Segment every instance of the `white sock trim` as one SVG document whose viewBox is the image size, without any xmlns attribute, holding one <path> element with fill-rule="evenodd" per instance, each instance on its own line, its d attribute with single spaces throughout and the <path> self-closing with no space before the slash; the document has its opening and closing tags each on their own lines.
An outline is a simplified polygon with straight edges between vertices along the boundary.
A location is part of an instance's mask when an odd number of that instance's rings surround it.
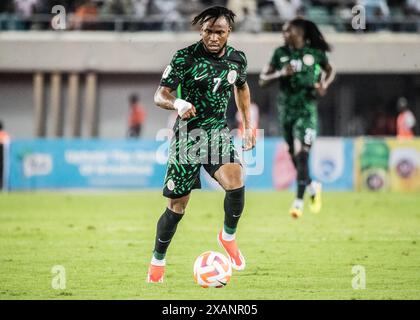
<svg viewBox="0 0 420 320">
<path fill-rule="evenodd" d="M 312 181 L 307 187 L 308 192 L 310 195 L 311 196 L 315 196 L 317 191 L 317 184 L 319 184 L 315 181 Z"/>
<path fill-rule="evenodd" d="M 299 210 L 303 210 L 304 204 L 304 203 L 303 199 L 295 199 L 293 205 L 293 207 L 299 209 Z"/>
<path fill-rule="evenodd" d="M 236 234 L 229 234 L 225 232 L 224 228 L 223 227 L 222 234 L 222 239 L 225 241 L 231 241 L 235 240 Z"/>
<path fill-rule="evenodd" d="M 153 256 L 152 255 L 151 263 L 152 265 L 159 266 L 165 266 L 166 264 L 166 259 L 161 260 L 157 259 Z"/>
</svg>

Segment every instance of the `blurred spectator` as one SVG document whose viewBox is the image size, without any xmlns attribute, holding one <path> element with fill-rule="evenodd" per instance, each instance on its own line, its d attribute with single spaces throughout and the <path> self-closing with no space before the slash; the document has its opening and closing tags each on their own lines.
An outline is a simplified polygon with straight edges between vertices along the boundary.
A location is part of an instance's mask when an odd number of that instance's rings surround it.
<svg viewBox="0 0 420 320">
<path fill-rule="evenodd" d="M 133 15 L 137 18 L 143 18 L 147 15 L 148 9 L 149 4 L 151 0 L 132 0 L 133 11 Z"/>
<path fill-rule="evenodd" d="M 126 24 L 121 19 L 115 20 L 114 16 L 126 16 L 133 15 L 134 11 L 132 0 L 105 0 L 101 8 L 100 13 L 100 23 L 96 28 L 103 30 L 107 30 L 124 31 Z M 132 27 L 128 24 L 130 29 Z"/>
<path fill-rule="evenodd" d="M 405 11 L 408 17 L 410 17 L 413 21 L 413 23 L 408 25 L 406 29 L 403 31 L 412 31 L 416 32 L 420 31 L 420 0 L 406 0 Z"/>
<path fill-rule="evenodd" d="M 277 10 L 278 15 L 282 21 L 288 21 L 294 19 L 299 13 L 302 8 L 302 1 L 300 0 L 273 0 L 274 4 Z"/>
<path fill-rule="evenodd" d="M 134 20 L 129 22 L 127 27 L 126 30 L 130 31 L 147 30 L 151 29 L 148 23 L 143 20 L 147 17 L 152 0 L 131 0 L 131 13 L 134 19 Z"/>
<path fill-rule="evenodd" d="M 351 25 L 351 22 L 354 16 L 352 12 L 352 10 L 353 6 L 346 3 L 340 3 L 339 5 L 334 8 L 333 15 L 340 18 L 336 25 L 336 30 L 339 31 L 352 31 L 354 30 Z"/>
<path fill-rule="evenodd" d="M 358 3 L 362 5 L 366 8 L 366 15 L 367 29 L 374 31 L 382 30 L 388 28 L 388 24 L 390 16 L 390 10 L 386 1 L 387 0 L 360 0 Z"/>
<path fill-rule="evenodd" d="M 367 10 L 367 17 L 386 18 L 390 17 L 390 10 L 386 0 L 364 0 L 363 2 Z"/>
<path fill-rule="evenodd" d="M 92 0 L 86 0 L 76 7 L 75 13 L 70 22 L 70 27 L 77 30 L 84 29 L 91 29 L 97 19 L 99 14 L 98 9 L 97 3 Z"/>
<path fill-rule="evenodd" d="M 261 19 L 256 15 L 254 11 L 249 11 L 251 10 L 247 7 L 243 7 L 242 10 L 242 18 L 238 22 L 239 28 L 238 26 L 238 31 L 242 32 L 257 33 L 261 32 L 262 28 L 262 26 Z"/>
<path fill-rule="evenodd" d="M 32 14 L 36 11 L 36 7 L 40 4 L 40 0 L 14 0 L 14 5 L 15 13 L 19 16 L 25 18 L 32 16 Z"/>
<path fill-rule="evenodd" d="M 419 32 L 420 30 L 420 0 L 406 0 L 405 11 L 408 17 L 411 17 L 414 21 L 415 22 L 411 25 L 412 27 L 410 28 L 410 24 L 406 27 L 404 31 L 410 31 Z"/>
<path fill-rule="evenodd" d="M 376 109 L 379 110 L 375 115 L 373 126 L 371 128 L 369 132 L 370 135 L 377 136 L 386 136 L 395 135 L 395 118 L 385 112 L 385 111 L 381 110 L 381 106 Z"/>
<path fill-rule="evenodd" d="M 409 110 L 407 99 L 404 97 L 400 97 L 397 102 L 397 108 L 398 114 L 396 123 L 397 131 L 397 138 L 405 139 L 414 138 L 414 128 L 416 124 L 416 120 L 414 115 L 410 109 Z"/>
<path fill-rule="evenodd" d="M 179 31 L 185 29 L 185 25 L 183 24 L 183 20 L 181 15 L 178 9 L 181 4 L 180 0 L 153 0 L 152 3 L 152 13 L 155 14 L 160 15 L 162 23 L 161 28 L 164 31 Z"/>
<path fill-rule="evenodd" d="M 4 162 L 5 152 L 6 148 L 10 141 L 10 137 L 8 133 L 4 130 L 2 121 L 0 119 L 0 191 L 3 187 L 3 183 L 4 175 L 3 177 L 4 171 L 4 166 L 5 160 Z"/>
<path fill-rule="evenodd" d="M 133 2 L 130 0 L 106 0 L 103 5 L 101 10 L 101 14 L 106 15 L 128 15 L 133 13 L 134 11 L 133 6 Z"/>
<path fill-rule="evenodd" d="M 31 23 L 28 19 L 32 17 L 35 12 L 37 12 L 37 8 L 40 4 L 40 0 L 15 0 L 13 1 L 14 5 L 14 9 L 15 13 L 19 19 L 16 24 L 16 29 L 21 30 L 27 30 L 31 29 Z"/>
<path fill-rule="evenodd" d="M 226 6 L 236 14 L 236 21 L 239 21 L 243 19 L 243 17 L 244 13 L 243 8 L 247 8 L 248 12 L 255 13 L 257 9 L 257 5 L 256 0 L 228 0 Z"/>
<path fill-rule="evenodd" d="M 420 0 L 406 0 L 406 8 L 408 13 L 414 15 L 420 15 Z"/>
<path fill-rule="evenodd" d="M 366 122 L 362 116 L 356 115 L 355 114 L 347 123 L 347 130 L 346 135 L 351 136 L 360 136 L 366 134 Z"/>
<path fill-rule="evenodd" d="M 143 124 L 145 120 L 146 114 L 145 109 L 141 103 L 140 104 L 140 99 L 138 95 L 134 94 L 132 94 L 129 99 L 130 106 L 129 125 L 128 136 L 131 138 L 136 138 L 141 136 Z"/>
<path fill-rule="evenodd" d="M 205 9 L 205 7 L 200 0 L 191 0 L 189 1 L 181 1 L 178 6 L 178 12 L 184 17 L 188 20 L 188 23 L 193 20 L 194 17 L 198 14 Z"/>
<path fill-rule="evenodd" d="M 277 11 L 275 6 L 273 0 L 260 0 L 262 1 L 258 1 L 258 9 L 257 11 L 262 18 L 264 19 L 273 17 L 277 15 Z"/>
</svg>

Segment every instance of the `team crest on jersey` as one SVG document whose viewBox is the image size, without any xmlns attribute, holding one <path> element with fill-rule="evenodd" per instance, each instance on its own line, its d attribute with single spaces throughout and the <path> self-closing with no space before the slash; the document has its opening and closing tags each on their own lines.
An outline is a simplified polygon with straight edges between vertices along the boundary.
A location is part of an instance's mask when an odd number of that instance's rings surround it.
<svg viewBox="0 0 420 320">
<path fill-rule="evenodd" d="M 308 66 L 312 66 L 314 64 L 315 60 L 313 56 L 314 55 L 308 54 L 307 54 L 303 56 L 303 60 L 304 64 Z"/>
<path fill-rule="evenodd" d="M 164 71 L 162 77 L 164 79 L 166 79 L 169 75 L 172 69 L 172 68 L 169 64 Z"/>
<path fill-rule="evenodd" d="M 235 82 L 237 78 L 237 72 L 236 70 L 232 70 L 228 72 L 227 79 L 230 85 L 231 84 L 235 83 Z"/>
<path fill-rule="evenodd" d="M 173 191 L 175 188 L 175 184 L 173 180 L 171 179 L 170 178 L 167 182 L 167 186 L 168 190 Z"/>
</svg>

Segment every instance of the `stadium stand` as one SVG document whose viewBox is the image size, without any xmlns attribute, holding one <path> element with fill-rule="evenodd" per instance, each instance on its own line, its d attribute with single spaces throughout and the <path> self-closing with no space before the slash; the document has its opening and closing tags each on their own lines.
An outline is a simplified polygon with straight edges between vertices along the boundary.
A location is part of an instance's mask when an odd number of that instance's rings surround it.
<svg viewBox="0 0 420 320">
<path fill-rule="evenodd" d="M 349 0 L 340 1 L 332 0 L 274 0 L 270 1 L 264 0 L 237 1 L 231 0 L 191 0 L 187 1 L 173 0 L 32 0 L 3 0 L 0 5 L 0 30 L 46 30 L 51 29 L 50 21 L 52 13 L 50 9 L 57 5 L 62 5 L 66 10 L 67 30 L 81 30 L 132 31 L 188 31 L 192 28 L 190 22 L 192 17 L 205 7 L 212 5 L 226 5 L 238 12 L 238 21 L 243 20 L 243 8 L 256 15 L 261 21 L 261 27 L 250 31 L 255 32 L 263 31 L 267 32 L 280 30 L 281 26 L 285 20 L 298 16 L 305 17 L 339 32 L 349 32 L 354 31 L 351 27 L 352 9 L 356 5 L 363 5 L 366 10 L 367 26 L 367 31 L 389 30 L 396 32 L 418 32 L 420 24 L 420 0 L 361 0 L 357 1 Z"/>
</svg>

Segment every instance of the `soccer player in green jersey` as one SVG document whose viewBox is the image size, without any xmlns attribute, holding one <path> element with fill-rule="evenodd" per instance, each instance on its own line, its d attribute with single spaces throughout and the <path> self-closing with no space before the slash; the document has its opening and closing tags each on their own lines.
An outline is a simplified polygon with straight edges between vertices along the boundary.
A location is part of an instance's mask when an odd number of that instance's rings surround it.
<svg viewBox="0 0 420 320">
<path fill-rule="evenodd" d="M 234 269 L 242 271 L 245 267 L 245 260 L 236 243 L 235 236 L 238 222 L 244 207 L 244 187 L 242 167 L 228 131 L 225 113 L 233 86 L 236 103 L 242 117 L 244 125 L 243 150 L 251 150 L 256 143 L 250 123 L 250 94 L 246 79 L 247 73 L 247 62 L 244 53 L 226 45 L 233 26 L 235 13 L 223 7 L 215 6 L 205 10 L 195 17 L 192 23 L 201 26 L 201 40 L 188 47 L 177 51 L 163 74 L 160 85 L 155 94 L 155 102 L 157 106 L 170 110 L 177 110 L 179 116 L 174 126 L 174 135 L 171 141 L 167 170 L 164 183 L 163 195 L 168 198 L 168 205 L 158 222 L 154 249 L 147 277 L 147 282 L 162 282 L 165 270 L 165 256 L 169 245 L 176 231 L 177 225 L 183 216 L 189 200 L 191 190 L 200 187 L 199 175 L 201 166 L 225 189 L 224 210 L 225 214 L 223 227 L 216 238 L 228 255 Z M 180 87 L 180 96 L 175 97 L 172 93 Z M 199 136 L 200 148 L 194 143 Z"/>
<path fill-rule="evenodd" d="M 308 188 L 310 196 L 310 210 L 315 213 L 319 212 L 321 208 L 321 183 L 311 180 L 309 172 L 309 152 L 316 136 L 317 124 L 317 96 L 324 96 L 334 77 L 335 73 L 327 58 L 326 52 L 330 50 L 330 46 L 326 41 L 316 25 L 310 21 L 298 18 L 286 23 L 283 27 L 283 33 L 285 45 L 277 48 L 274 52 L 269 63 L 261 72 L 259 83 L 262 87 L 278 79 L 280 86 L 280 91 L 278 103 L 281 126 L 283 130 L 283 135 L 289 147 L 289 152 L 297 171 L 297 194 L 290 211 L 291 217 L 298 218 L 303 214 L 305 188 Z"/>
</svg>

